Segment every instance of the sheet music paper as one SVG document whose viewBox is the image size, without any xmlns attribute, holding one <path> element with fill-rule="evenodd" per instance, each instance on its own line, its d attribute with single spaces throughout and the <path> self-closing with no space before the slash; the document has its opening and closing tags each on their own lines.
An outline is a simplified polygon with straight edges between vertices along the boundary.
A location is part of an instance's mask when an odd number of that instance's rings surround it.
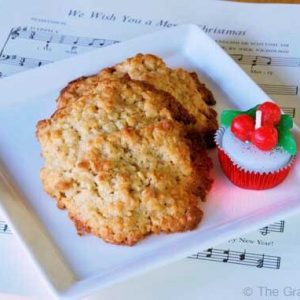
<svg viewBox="0 0 300 300">
<path fill-rule="evenodd" d="M 271 5 L 262 6 L 214 1 L 162 1 L 154 0 L 141 6 L 137 0 L 125 0 L 117 4 L 106 1 L 76 1 L 62 3 L 58 1 L 29 1 L 2 1 L 0 24 L 0 78 L 52 63 L 58 60 L 123 41 L 141 34 L 186 23 L 195 23 L 219 43 L 224 49 L 272 98 L 278 101 L 285 112 L 293 117 L 296 122 L 300 123 L 300 98 L 299 94 L 300 70 L 300 43 L 296 29 L 300 27 L 300 7 Z M 297 277 L 300 260 L 297 254 L 300 249 L 300 242 L 295 237 L 300 224 L 299 216 L 286 220 L 279 220 L 243 237 L 237 237 L 221 245 L 213 245 L 208 249 L 202 249 L 177 263 L 152 272 L 146 275 L 118 285 L 119 288 L 108 288 L 100 294 L 102 299 L 120 298 L 125 290 L 132 299 L 157 299 L 160 291 L 165 294 L 165 298 L 182 299 L 183 295 L 195 297 L 200 294 L 206 299 L 216 299 L 211 292 L 217 283 L 220 288 L 219 297 L 225 294 L 232 299 L 241 299 L 245 296 L 242 289 L 248 287 L 253 288 L 253 299 L 257 299 L 260 284 L 276 288 L 283 288 L 286 284 L 297 288 Z M 33 273 L 28 270 L 29 266 L 22 271 L 19 267 L 22 260 L 21 250 L 15 250 L 17 246 L 6 247 L 13 239 L 13 235 L 5 219 L 0 216 L 0 256 L 14 259 L 0 259 L 0 291 L 32 295 L 43 289 Z M 6 277 L 14 278 L 14 284 L 7 284 Z M 151 285 L 157 285 L 159 289 L 149 289 L 149 283 L 152 279 Z M 187 280 L 181 280 L 183 272 Z M 143 290 L 147 290 L 147 296 L 143 294 Z"/>
</svg>

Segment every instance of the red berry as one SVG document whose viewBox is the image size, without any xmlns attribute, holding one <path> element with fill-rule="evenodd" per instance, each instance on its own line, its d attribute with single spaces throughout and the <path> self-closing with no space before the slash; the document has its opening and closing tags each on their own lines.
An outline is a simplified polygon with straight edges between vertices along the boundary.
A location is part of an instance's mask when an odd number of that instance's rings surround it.
<svg viewBox="0 0 300 300">
<path fill-rule="evenodd" d="M 266 151 L 270 151 L 274 148 L 275 148 L 278 142 L 278 132 L 276 128 L 274 127 L 266 126 L 262 126 L 254 131 L 252 135 L 251 141 L 255 146 L 261 150 Z"/>
<path fill-rule="evenodd" d="M 251 140 L 251 136 L 255 128 L 255 122 L 253 118 L 248 115 L 245 114 L 241 114 L 234 118 L 231 125 L 231 130 L 234 135 L 238 138 L 243 141 L 249 141 Z"/>
<path fill-rule="evenodd" d="M 275 126 L 279 124 L 281 117 L 281 113 L 280 109 L 278 105 L 272 102 L 265 102 L 259 106 L 258 109 L 258 110 L 262 111 L 262 123 L 263 127 L 264 125 Z"/>
</svg>

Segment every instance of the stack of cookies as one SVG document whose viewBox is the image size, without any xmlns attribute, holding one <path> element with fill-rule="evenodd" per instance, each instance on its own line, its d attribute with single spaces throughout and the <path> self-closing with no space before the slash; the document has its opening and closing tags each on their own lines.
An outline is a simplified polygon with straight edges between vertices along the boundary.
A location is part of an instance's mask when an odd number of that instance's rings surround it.
<svg viewBox="0 0 300 300">
<path fill-rule="evenodd" d="M 210 145 L 217 127 L 216 112 L 209 106 L 215 103 L 212 94 L 198 79 L 197 75 L 182 69 L 169 69 L 161 59 L 153 55 L 139 54 L 113 67 L 104 69 L 94 76 L 80 78 L 70 83 L 61 93 L 57 103 L 58 108 L 50 118 L 37 123 L 37 136 L 42 148 L 45 165 L 41 171 L 41 179 L 46 192 L 56 200 L 59 208 L 66 208 L 77 229 L 80 234 L 91 233 L 110 243 L 132 245 L 151 233 L 169 232 L 178 232 L 194 229 L 200 222 L 203 214 L 199 206 L 206 197 L 212 183 L 210 172 L 212 164 L 206 150 Z"/>
</svg>

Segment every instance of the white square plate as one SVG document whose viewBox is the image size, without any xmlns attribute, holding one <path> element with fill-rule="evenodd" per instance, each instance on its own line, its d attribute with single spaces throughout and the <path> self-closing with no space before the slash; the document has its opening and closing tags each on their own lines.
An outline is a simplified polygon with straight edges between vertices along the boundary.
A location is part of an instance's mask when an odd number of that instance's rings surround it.
<svg viewBox="0 0 300 300">
<path fill-rule="evenodd" d="M 205 215 L 204 220 L 196 230 L 186 233 L 156 236 L 152 235 L 133 247 L 116 246 L 105 243 L 101 240 L 92 236 L 79 237 L 76 232 L 66 213 L 57 209 L 54 202 L 43 191 L 39 177 L 39 171 L 43 163 L 40 153 L 40 148 L 35 137 L 35 126 L 38 120 L 48 117 L 54 111 L 56 98 L 60 90 L 70 81 L 80 76 L 96 73 L 101 68 L 112 65 L 138 53 L 151 53 L 161 56 L 171 67 L 182 67 L 196 71 L 216 96 L 218 112 L 227 107 L 246 109 L 269 98 L 238 66 L 220 47 L 197 27 L 192 25 L 186 25 L 151 34 L 105 48 L 0 80 L 0 159 L 2 163 L 0 178 L 0 195 L 1 205 L 11 223 L 13 229 L 36 265 L 43 274 L 54 295 L 66 299 L 82 296 L 93 292 L 105 286 L 178 259 L 264 225 L 293 213 L 300 211 L 300 162 L 298 158 L 287 180 L 276 188 L 265 191 L 250 191 L 237 188 L 226 179 L 220 170 L 214 150 L 211 154 L 214 160 L 214 186 L 204 207 Z M 295 127 L 294 132 L 299 146 L 299 130 Z"/>
</svg>

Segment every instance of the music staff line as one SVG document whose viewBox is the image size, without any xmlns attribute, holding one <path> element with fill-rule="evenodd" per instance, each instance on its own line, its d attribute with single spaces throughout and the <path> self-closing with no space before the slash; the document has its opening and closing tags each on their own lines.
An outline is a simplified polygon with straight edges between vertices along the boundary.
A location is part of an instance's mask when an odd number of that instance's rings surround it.
<svg viewBox="0 0 300 300">
<path fill-rule="evenodd" d="M 0 63 L 4 64 L 13 65 L 17 66 L 30 68 L 39 67 L 53 62 L 53 61 L 37 59 L 38 58 L 25 57 L 9 54 L 2 54 L 0 58 Z M 299 88 L 298 86 L 286 85 L 263 84 L 258 84 L 267 94 L 274 95 L 289 95 L 294 96 L 298 95 Z"/>
<path fill-rule="evenodd" d="M 287 113 L 290 117 L 295 118 L 296 110 L 296 108 L 292 107 L 285 107 L 281 106 L 281 108 L 286 115 Z"/>
<path fill-rule="evenodd" d="M 32 30 L 27 27 L 20 27 L 13 28 L 10 32 L 9 39 L 15 40 L 14 39 L 22 38 L 31 40 L 42 41 L 47 44 L 52 43 L 90 47 L 103 47 L 120 42 L 116 40 L 103 39 L 84 37 L 41 31 Z M 260 65 L 267 66 L 290 67 L 300 67 L 300 58 L 295 58 L 280 57 L 252 55 L 236 54 L 231 54 L 231 56 L 234 60 L 240 64 L 245 65 L 249 65 L 253 66 Z"/>
<path fill-rule="evenodd" d="M 286 221 L 282 220 L 281 221 L 273 223 L 267 226 L 260 228 L 259 231 L 264 236 L 272 232 L 283 233 L 284 231 L 285 226 L 285 222 Z M 7 233 L 7 232 L 11 233 L 11 231 L 8 226 L 5 222 L 0 220 L 0 233 Z"/>
<path fill-rule="evenodd" d="M 290 85 L 283 85 L 265 84 L 258 84 L 265 92 L 271 95 L 273 94 L 278 95 L 289 95 L 294 96 L 298 95 L 298 90 L 299 90 L 298 86 Z"/>
<path fill-rule="evenodd" d="M 0 57 L 0 64 L 5 64 L 23 67 L 32 68 L 39 67 L 53 62 L 54 61 L 43 60 L 34 58 L 18 56 L 19 55 L 2 54 Z"/>
<path fill-rule="evenodd" d="M 69 35 L 50 32 L 40 31 L 31 30 L 26 27 L 18 27 L 12 29 L 8 38 L 13 40 L 21 38 L 45 42 L 47 48 L 47 44 L 53 43 L 57 44 L 61 44 L 77 46 L 90 47 L 94 47 L 99 48 L 114 44 L 119 42 L 119 41 L 107 39 L 100 39 L 96 38 L 84 37 Z"/>
<path fill-rule="evenodd" d="M 276 222 L 274 223 L 264 227 L 259 230 L 261 234 L 265 236 L 266 235 L 272 232 L 283 233 L 284 231 L 285 223 L 286 222 L 282 220 L 278 222 Z"/>
<path fill-rule="evenodd" d="M 27 39 L 41 41 L 48 43 L 54 43 L 70 45 L 74 45 L 86 47 L 103 47 L 109 45 L 120 42 L 116 40 L 104 39 L 77 36 L 55 33 L 51 32 L 39 31 L 32 30 L 27 27 L 22 27 L 20 26 L 11 30 L 9 38 L 14 39 L 22 38 Z M 239 54 L 231 54 L 231 57 L 240 64 L 255 66 L 257 65 L 287 67 L 300 67 L 300 58 L 272 57 L 274 56 L 259 56 Z"/>
<path fill-rule="evenodd" d="M 280 57 L 252 55 L 236 54 L 230 54 L 230 55 L 237 63 L 241 65 L 260 66 L 265 66 L 284 67 L 300 67 L 300 58 Z"/>
<path fill-rule="evenodd" d="M 10 40 L 15 40 L 21 38 L 31 40 L 41 41 L 46 43 L 46 47 L 51 43 L 70 45 L 76 46 L 91 47 L 95 47 L 97 48 L 106 46 L 120 42 L 116 40 L 94 38 L 90 37 L 83 37 L 71 35 L 49 32 L 32 30 L 27 27 L 23 27 L 19 26 L 11 29 L 7 42 Z M 231 57 L 238 63 L 242 65 L 259 66 L 257 65 L 266 66 L 289 67 L 300 67 L 300 58 L 292 57 L 294 58 L 285 57 L 281 57 L 253 55 L 235 54 L 230 54 Z"/>
<path fill-rule="evenodd" d="M 235 264 L 255 267 L 259 268 L 276 269 L 280 269 L 281 257 L 262 254 L 252 253 L 244 251 L 243 252 L 239 251 L 220 249 L 210 248 L 205 251 L 199 252 L 188 257 L 188 258 L 193 259 L 212 261 L 219 262 Z"/>
</svg>

